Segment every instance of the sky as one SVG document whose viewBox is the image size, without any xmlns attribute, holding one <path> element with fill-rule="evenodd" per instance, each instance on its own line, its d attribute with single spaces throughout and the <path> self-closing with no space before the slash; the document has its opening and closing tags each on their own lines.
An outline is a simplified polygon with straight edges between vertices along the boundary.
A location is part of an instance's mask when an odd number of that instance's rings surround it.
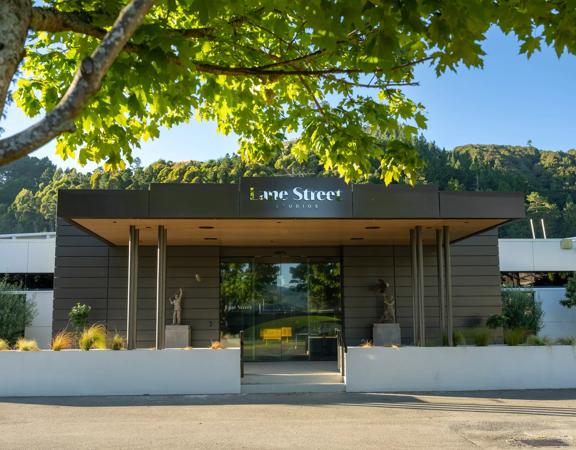
<svg viewBox="0 0 576 450">
<path fill-rule="evenodd" d="M 564 55 L 559 59 L 551 48 L 547 48 L 528 59 L 518 53 L 519 45 L 512 36 L 506 36 L 497 30 L 491 30 L 483 46 L 486 53 L 484 69 L 460 69 L 457 74 L 447 73 L 438 78 L 433 70 L 425 64 L 416 68 L 416 79 L 421 85 L 407 88 L 407 95 L 425 105 L 428 119 L 428 128 L 423 134 L 427 139 L 448 150 L 460 145 L 471 144 L 496 144 L 525 145 L 530 140 L 535 147 L 548 150 L 567 150 L 576 147 L 576 91 L 574 84 L 576 77 L 576 56 Z M 237 149 L 236 137 L 218 134 L 214 123 L 199 123 L 192 119 L 190 123 L 169 130 L 163 129 L 159 139 L 142 143 L 142 148 L 133 152 L 145 165 L 160 159 L 176 161 L 193 159 L 206 160 L 232 153 Z M 13 106 L 8 111 L 8 118 L 1 124 L 6 130 L 5 136 L 17 131 L 33 122 Z M 62 161 L 54 152 L 53 142 L 32 154 L 39 157 L 47 156 L 60 167 L 76 167 L 82 170 L 91 170 L 93 166 L 81 167 L 72 161 Z"/>
</svg>

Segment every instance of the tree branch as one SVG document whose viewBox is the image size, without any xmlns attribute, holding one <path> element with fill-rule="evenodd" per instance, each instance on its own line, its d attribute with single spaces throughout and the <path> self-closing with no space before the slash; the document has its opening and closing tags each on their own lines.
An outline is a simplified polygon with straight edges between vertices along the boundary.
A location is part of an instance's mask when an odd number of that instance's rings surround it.
<svg viewBox="0 0 576 450">
<path fill-rule="evenodd" d="M 315 70 L 295 68 L 291 70 L 269 70 L 276 67 L 290 66 L 295 63 L 307 61 L 325 53 L 325 49 L 321 49 L 287 60 L 278 60 L 269 64 L 253 67 L 230 67 L 220 66 L 204 62 L 192 62 L 198 71 L 220 75 L 243 76 L 304 76 L 321 77 L 327 75 L 369 73 L 376 73 L 384 71 L 378 69 L 370 70 L 331 68 Z M 61 12 L 52 8 L 34 7 L 32 11 L 32 19 L 30 28 L 36 31 L 59 32 L 72 31 L 102 39 L 107 30 L 93 25 L 91 15 L 81 12 Z M 216 39 L 214 27 L 205 27 L 203 28 L 181 29 L 173 29 L 169 28 L 161 30 L 164 35 L 176 37 Z M 245 17 L 238 17 L 228 23 L 232 25 L 238 25 L 247 22 L 282 40 L 278 35 Z M 134 44 L 129 42 L 124 47 L 125 51 L 137 53 L 151 50 L 146 44 Z M 396 70 L 418 64 L 434 58 L 430 56 L 416 61 L 411 61 L 394 67 L 389 70 Z M 172 64 L 183 65 L 177 56 L 168 54 L 168 59 Z M 154 27 L 155 25 L 144 24 L 140 28 Z"/>
<path fill-rule="evenodd" d="M 360 69 L 352 68 L 346 69 L 337 67 L 322 69 L 303 69 L 281 70 L 269 70 L 264 67 L 268 67 L 294 63 L 294 60 L 281 61 L 268 66 L 252 67 L 232 67 L 222 66 L 201 62 L 193 62 L 198 71 L 208 73 L 219 75 L 246 76 L 303 76 L 320 77 L 328 75 L 346 75 L 357 74 L 380 73 L 386 71 L 393 71 L 419 64 L 434 58 L 434 56 L 429 56 L 421 59 L 401 64 L 388 69 L 381 69 L 377 68 L 371 69 Z M 314 54 L 309 54 L 299 59 L 306 59 Z"/>
<path fill-rule="evenodd" d="M 311 87 L 308 85 L 307 80 L 302 76 L 298 76 L 301 81 L 306 91 L 308 92 L 321 115 L 326 119 L 328 119 L 328 118 L 324 109 L 320 103 Z"/>
<path fill-rule="evenodd" d="M 132 0 L 121 12 L 110 30 L 105 36 L 90 57 L 86 57 L 81 63 L 69 88 L 56 107 L 48 113 L 41 121 L 10 137 L 0 140 L 0 166 L 22 157 L 37 149 L 65 131 L 72 131 L 74 127 L 73 121 L 77 118 L 92 98 L 99 90 L 103 78 L 120 52 L 143 21 L 145 16 L 153 4 L 155 0 Z"/>
<path fill-rule="evenodd" d="M 81 12 L 62 12 L 52 8 L 42 7 L 32 7 L 32 17 L 30 25 L 30 29 L 34 31 L 55 32 L 74 32 L 102 39 L 106 34 L 106 29 L 92 25 L 92 18 L 89 13 Z"/>
<path fill-rule="evenodd" d="M 2 118 L 11 82 L 25 53 L 25 42 L 28 28 L 31 18 L 31 0 L 2 0 L 0 3 L 0 118 Z"/>
<path fill-rule="evenodd" d="M 73 32 L 99 38 L 103 38 L 107 32 L 106 29 L 93 25 L 93 17 L 88 13 L 80 11 L 67 12 L 59 11 L 53 8 L 43 7 L 33 7 L 30 28 L 35 31 L 54 32 Z M 178 37 L 194 39 L 205 38 L 213 38 L 216 31 L 215 27 L 201 27 L 197 28 L 182 29 L 170 28 L 160 28 L 159 30 L 165 37 Z M 248 20 L 242 16 L 228 21 L 229 25 L 237 26 Z M 153 24 L 143 24 L 140 28 L 145 35 L 147 29 L 158 29 L 157 25 Z M 127 44 L 126 49 L 131 45 Z"/>
<path fill-rule="evenodd" d="M 376 84 L 368 83 L 358 83 L 340 79 L 341 80 L 336 80 L 350 86 L 357 87 L 376 89 L 386 89 L 394 87 L 400 87 L 419 86 L 419 82 L 410 82 L 388 83 L 381 84 L 377 83 Z"/>
<path fill-rule="evenodd" d="M 259 66 L 258 65 L 257 69 L 268 69 L 272 67 L 276 67 L 284 65 L 291 65 L 298 62 L 302 62 L 311 59 L 324 53 L 324 49 L 321 49 L 316 51 L 288 60 L 279 61 L 265 65 Z"/>
</svg>

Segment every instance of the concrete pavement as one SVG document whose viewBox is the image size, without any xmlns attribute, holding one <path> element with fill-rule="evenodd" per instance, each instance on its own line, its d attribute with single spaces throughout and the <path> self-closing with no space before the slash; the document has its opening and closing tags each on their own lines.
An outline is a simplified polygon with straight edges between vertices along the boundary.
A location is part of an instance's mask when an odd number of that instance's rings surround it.
<svg viewBox="0 0 576 450">
<path fill-rule="evenodd" d="M 200 448 L 204 449 L 301 448 L 359 449 L 370 448 L 436 448 L 440 449 L 572 447 L 576 445 L 576 390 L 522 391 L 431 394 L 252 394 L 231 396 L 123 397 L 42 398 L 0 399 L 0 448 L 75 448 Z"/>
</svg>

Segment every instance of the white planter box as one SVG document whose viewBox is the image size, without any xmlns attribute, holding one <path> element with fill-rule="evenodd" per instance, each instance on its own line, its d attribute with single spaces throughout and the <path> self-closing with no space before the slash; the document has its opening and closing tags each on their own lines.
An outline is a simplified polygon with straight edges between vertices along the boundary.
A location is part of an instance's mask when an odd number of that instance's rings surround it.
<svg viewBox="0 0 576 450">
<path fill-rule="evenodd" d="M 436 391 L 528 389 L 576 388 L 576 347 L 568 346 L 503 346 L 465 347 L 405 347 L 396 349 L 380 347 L 367 348 L 349 347 L 346 356 L 346 388 L 348 392 Z"/>
<path fill-rule="evenodd" d="M 50 351 L 32 352 L 0 351 L 0 397 L 15 396 L 66 396 L 89 395 L 134 395 L 217 394 L 240 393 L 240 349 L 213 350 L 209 349 L 168 349 L 164 350 L 100 351 L 96 350 L 87 352 L 72 350 L 56 352 Z"/>
</svg>

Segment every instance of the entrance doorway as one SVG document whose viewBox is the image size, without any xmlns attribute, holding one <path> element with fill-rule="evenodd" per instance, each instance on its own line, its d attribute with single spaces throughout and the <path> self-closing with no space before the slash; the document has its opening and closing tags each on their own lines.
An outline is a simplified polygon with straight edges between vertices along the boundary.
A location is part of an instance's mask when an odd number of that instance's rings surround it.
<svg viewBox="0 0 576 450">
<path fill-rule="evenodd" d="M 238 339 L 242 331 L 244 342 L 244 362 L 309 360 L 316 361 L 335 360 L 337 356 L 337 330 L 341 330 L 342 318 L 341 269 L 339 260 L 322 258 L 275 258 L 264 257 L 245 259 L 222 259 L 220 273 L 221 298 L 220 327 L 223 341 Z"/>
</svg>

